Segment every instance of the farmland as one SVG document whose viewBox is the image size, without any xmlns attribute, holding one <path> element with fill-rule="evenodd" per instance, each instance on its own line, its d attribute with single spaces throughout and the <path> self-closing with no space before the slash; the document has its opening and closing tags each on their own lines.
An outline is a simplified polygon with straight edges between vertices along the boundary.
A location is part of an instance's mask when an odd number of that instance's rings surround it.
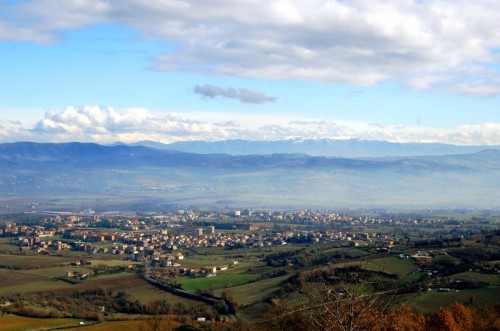
<svg viewBox="0 0 500 331">
<path fill-rule="evenodd" d="M 241 320 L 250 323 L 261 320 L 268 310 L 277 305 L 296 307 L 310 301 L 320 286 L 327 291 L 337 291 L 347 285 L 364 293 L 388 293 L 394 296 L 393 304 L 403 303 L 418 312 L 432 313 L 457 301 L 472 307 L 498 303 L 500 285 L 497 222 L 491 219 L 468 223 L 465 217 L 455 221 L 424 220 L 421 227 L 414 226 L 414 221 L 362 221 L 339 215 L 326 228 L 324 219 L 319 225 L 289 216 L 285 221 L 279 213 L 263 213 L 264 217 L 277 220 L 268 223 L 251 220 L 207 216 L 207 220 L 189 221 L 167 229 L 164 223 L 154 223 L 151 218 L 129 219 L 130 229 L 120 230 L 125 225 L 110 218 L 100 222 L 86 221 L 89 230 L 74 228 L 58 234 L 50 233 L 38 245 L 29 235 L 0 238 L 0 273 L 0 294 L 3 311 L 28 316 L 46 317 L 50 324 L 54 316 L 101 320 L 101 324 L 86 329 L 136 328 L 142 322 L 133 320 L 145 318 L 156 311 L 182 316 L 192 321 L 198 316 L 222 320 Z M 40 222 L 50 229 L 52 224 L 48 218 Z M 147 230 L 134 230 L 135 224 L 142 224 Z"/>
<path fill-rule="evenodd" d="M 4 315 L 0 317 L 0 323 L 2 331 L 17 331 L 41 329 L 57 328 L 73 326 L 77 326 L 80 325 L 81 320 L 75 319 L 48 319 L 32 318 L 13 315 Z"/>
<path fill-rule="evenodd" d="M 256 274 L 248 273 L 229 273 L 227 274 L 223 274 L 212 277 L 196 278 L 178 278 L 177 281 L 181 285 L 184 290 L 191 292 L 196 292 L 197 289 L 227 288 L 244 284 L 256 279 L 258 277 Z"/>
</svg>

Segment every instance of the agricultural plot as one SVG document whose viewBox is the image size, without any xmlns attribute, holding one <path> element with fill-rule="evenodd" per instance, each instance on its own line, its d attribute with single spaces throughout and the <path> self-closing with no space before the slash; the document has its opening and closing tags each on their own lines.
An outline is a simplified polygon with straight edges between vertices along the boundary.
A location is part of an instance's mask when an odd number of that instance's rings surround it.
<svg viewBox="0 0 500 331">
<path fill-rule="evenodd" d="M 96 267 L 102 265 L 109 267 L 114 267 L 134 265 L 140 265 L 144 263 L 138 262 L 125 260 L 113 259 L 92 259 L 87 261 L 90 262 L 92 267 Z"/>
<path fill-rule="evenodd" d="M 280 277 L 270 278 L 257 281 L 242 285 L 235 286 L 224 289 L 219 289 L 213 292 L 218 296 L 221 296 L 222 292 L 225 291 L 235 298 L 235 301 L 245 306 L 264 301 L 269 298 L 271 298 L 281 290 L 283 283 L 290 277 L 287 275 Z"/>
<path fill-rule="evenodd" d="M 0 275 L 3 281 L 0 287 L 0 295 L 16 293 L 27 293 L 49 291 L 60 293 L 66 293 L 70 294 L 74 291 L 89 289 L 100 287 L 115 291 L 116 290 L 126 290 L 132 285 L 139 283 L 144 285 L 145 281 L 142 278 L 142 276 L 131 273 L 122 273 L 103 275 L 96 277 L 92 277 L 77 284 L 73 284 L 54 278 L 59 276 L 63 276 L 66 270 L 70 269 L 82 271 L 85 268 L 78 268 L 58 267 L 47 269 L 38 270 L 16 271 L 0 270 Z M 42 274 L 38 274 L 41 270 Z"/>
<path fill-rule="evenodd" d="M 457 280 L 477 282 L 483 282 L 488 284 L 488 286 L 493 287 L 499 287 L 500 285 L 500 275 L 496 274 L 485 274 L 472 271 L 467 271 L 469 272 L 465 272 L 453 275 L 453 278 Z"/>
<path fill-rule="evenodd" d="M 11 245 L 11 242 L 12 238 L 0 238 L 0 251 L 1 253 L 14 254 L 19 251 L 18 247 Z"/>
<path fill-rule="evenodd" d="M 160 300 L 165 300 L 172 305 L 181 304 L 191 307 L 199 307 L 207 305 L 199 301 L 189 299 L 174 295 L 170 293 L 157 288 L 144 281 L 144 283 L 140 284 L 124 289 L 127 293 L 131 295 L 134 300 L 138 300 L 144 304 Z"/>
<path fill-rule="evenodd" d="M 82 320 L 61 318 L 56 319 L 54 318 L 50 319 L 46 318 L 32 318 L 13 315 L 4 315 L 0 317 L 0 326 L 1 330 L 6 331 L 40 330 L 52 328 L 56 328 L 78 326 Z"/>
<path fill-rule="evenodd" d="M 401 259 L 394 257 L 387 257 L 383 258 L 375 259 L 371 259 L 364 261 L 356 261 L 352 262 L 335 264 L 334 267 L 359 266 L 364 269 L 372 271 L 383 272 L 389 274 L 397 275 L 399 277 L 403 277 L 417 270 L 417 267 L 414 262 L 409 259 Z"/>
<path fill-rule="evenodd" d="M 35 281 L 27 281 L 23 283 L 9 286 L 4 286 L 0 287 L 0 295 L 17 293 L 21 294 L 25 293 L 36 292 L 53 291 L 67 289 L 71 289 L 72 285 L 66 282 L 53 279 L 47 278 L 39 280 Z"/>
<path fill-rule="evenodd" d="M 1 288 L 23 284 L 35 281 L 41 280 L 45 277 L 38 276 L 40 275 L 27 274 L 16 271 L 4 269 L 0 269 L 0 279 L 2 280 L 0 290 L 1 292 Z"/>
<path fill-rule="evenodd" d="M 228 273 L 224 274 L 219 274 L 213 277 L 191 278 L 184 277 L 176 278 L 175 281 L 181 285 L 183 289 L 189 292 L 196 292 L 197 289 L 204 289 L 223 288 L 235 286 L 247 283 L 251 281 L 256 279 L 258 275 L 251 273 Z"/>
<path fill-rule="evenodd" d="M 62 264 L 68 264 L 74 260 L 74 258 L 70 258 L 50 256 L 30 255 L 18 255 L 0 254 L 0 267 L 7 268 L 32 269 L 40 268 L 49 267 Z"/>
<path fill-rule="evenodd" d="M 37 275 L 43 277 L 50 278 L 61 277 L 65 276 L 67 272 L 76 273 L 74 272 L 83 273 L 91 272 L 94 271 L 90 268 L 86 267 L 66 266 L 61 267 L 57 267 L 40 269 L 30 270 L 22 270 L 17 272 L 20 274 L 26 274 Z"/>
<path fill-rule="evenodd" d="M 472 302 L 473 305 L 492 304 L 497 304 L 500 297 L 500 288 L 494 288 L 470 289 L 457 291 L 447 292 L 429 291 L 418 295 L 407 300 L 405 304 L 416 311 L 425 312 L 434 312 L 438 311 L 440 307 L 448 306 L 456 302 L 468 305 Z"/>
<path fill-rule="evenodd" d="M 101 323 L 84 327 L 82 330 L 89 331 L 134 331 L 139 330 L 141 326 L 144 322 L 137 320 L 128 320 L 126 321 L 105 321 Z"/>
<path fill-rule="evenodd" d="M 234 260 L 238 261 L 237 265 L 230 267 L 233 268 L 244 268 L 249 267 L 253 265 L 259 261 L 255 260 L 254 261 L 245 259 L 245 260 L 224 257 L 224 256 L 211 255 L 207 256 L 201 255 L 195 255 L 191 256 L 187 256 L 184 260 L 180 261 L 183 266 L 191 268 L 201 268 L 209 266 L 227 266 L 231 265 Z"/>
</svg>

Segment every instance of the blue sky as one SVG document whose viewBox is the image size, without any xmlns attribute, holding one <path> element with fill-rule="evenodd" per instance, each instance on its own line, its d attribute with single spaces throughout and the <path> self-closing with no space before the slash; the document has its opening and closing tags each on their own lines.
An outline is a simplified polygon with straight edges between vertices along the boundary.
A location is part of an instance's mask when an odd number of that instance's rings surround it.
<svg viewBox="0 0 500 331">
<path fill-rule="evenodd" d="M 441 142 L 464 145 L 477 144 L 500 145 L 500 4 L 495 1 L 319 1 L 250 1 L 206 0 L 150 1 L 128 0 L 118 1 L 40 0 L 36 1 L 0 1 L 0 142 L 25 140 L 49 142 L 72 141 L 90 141 L 104 143 L 150 140 L 162 141 L 244 139 L 271 140 L 295 137 L 384 140 L 399 142 Z"/>
</svg>

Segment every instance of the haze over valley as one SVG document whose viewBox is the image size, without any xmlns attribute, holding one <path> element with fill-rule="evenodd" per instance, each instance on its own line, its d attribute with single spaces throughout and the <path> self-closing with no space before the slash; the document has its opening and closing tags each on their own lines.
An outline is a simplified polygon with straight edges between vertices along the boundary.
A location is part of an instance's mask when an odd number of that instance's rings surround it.
<svg viewBox="0 0 500 331">
<path fill-rule="evenodd" d="M 60 209 L 68 206 L 72 201 L 83 207 L 100 210 L 113 209 L 135 210 L 140 209 L 152 210 L 159 207 L 180 205 L 185 206 L 253 207 L 260 206 L 271 208 L 392 208 L 396 209 L 449 208 L 482 208 L 489 209 L 498 207 L 500 180 L 500 151 L 492 149 L 474 153 L 434 156 L 375 158 L 353 158 L 313 156 L 302 154 L 271 154 L 253 155 L 199 154 L 157 149 L 141 146 L 108 146 L 80 143 L 50 144 L 26 143 L 0 144 L 0 160 L 3 170 L 1 177 L 2 212 L 14 211 L 36 202 L 37 209 Z"/>
</svg>

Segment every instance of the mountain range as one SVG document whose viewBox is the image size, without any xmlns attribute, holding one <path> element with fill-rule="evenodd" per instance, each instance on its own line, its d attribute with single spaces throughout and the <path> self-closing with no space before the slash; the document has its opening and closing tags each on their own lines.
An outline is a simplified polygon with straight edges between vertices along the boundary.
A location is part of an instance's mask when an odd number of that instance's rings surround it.
<svg viewBox="0 0 500 331">
<path fill-rule="evenodd" d="M 50 144 L 20 142 L 0 145 L 0 214 L 34 207 L 48 209 L 62 209 L 77 205 L 82 208 L 102 209 L 150 210 L 172 205 L 295 208 L 307 207 L 326 208 L 402 208 L 406 209 L 427 208 L 500 208 L 500 150 L 488 149 L 473 153 L 403 157 L 353 158 L 309 155 L 297 153 L 234 155 L 221 153 L 201 154 L 139 146 L 116 145 L 109 146 L 87 143 L 72 143 Z"/>
<path fill-rule="evenodd" d="M 354 139 L 343 140 L 324 138 L 293 138 L 271 141 L 232 140 L 216 141 L 192 141 L 176 142 L 169 144 L 164 144 L 152 141 L 141 141 L 130 145 L 133 146 L 145 146 L 160 149 L 173 150 L 191 153 L 199 153 L 203 154 L 222 153 L 233 155 L 250 155 L 261 154 L 294 153 L 306 154 L 314 156 L 330 156 L 354 158 L 383 157 L 394 157 L 432 155 L 465 154 L 478 152 L 487 149 L 500 149 L 500 146 L 487 146 L 483 145 L 469 146 L 462 146 L 439 143 L 397 143 L 385 141 L 374 141 Z"/>
</svg>

